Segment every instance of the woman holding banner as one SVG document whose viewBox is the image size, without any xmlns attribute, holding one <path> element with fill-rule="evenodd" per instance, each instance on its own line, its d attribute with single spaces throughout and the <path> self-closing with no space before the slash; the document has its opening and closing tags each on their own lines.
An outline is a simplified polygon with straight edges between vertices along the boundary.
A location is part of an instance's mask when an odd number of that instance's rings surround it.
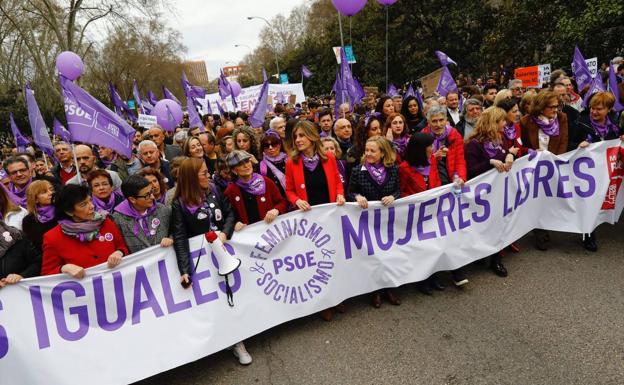
<svg viewBox="0 0 624 385">
<path fill-rule="evenodd" d="M 568 123 L 566 114 L 559 112 L 559 101 L 557 96 L 553 91 L 547 90 L 541 90 L 532 102 L 529 115 L 522 116 L 520 123 L 522 134 L 522 143 L 527 149 L 531 149 L 539 151 L 548 151 L 556 155 L 564 154 L 567 150 L 568 144 Z M 548 249 L 550 238 L 548 231 L 541 229 L 535 229 L 534 232 L 537 249 L 544 251 Z"/>
<path fill-rule="evenodd" d="M 613 94 L 609 92 L 598 92 L 590 97 L 589 102 L 589 109 L 582 112 L 576 125 L 577 129 L 570 140 L 572 146 L 580 148 L 584 148 L 588 146 L 592 143 L 619 138 L 624 141 L 624 130 L 613 123 L 618 120 L 612 110 L 615 103 L 615 98 Z M 595 252 L 598 248 L 595 232 L 588 234 L 583 234 L 582 239 L 583 246 L 588 250 Z"/>
<path fill-rule="evenodd" d="M 520 149 L 513 147 L 508 150 L 503 147 L 502 131 L 507 123 L 507 113 L 502 108 L 496 107 L 489 107 L 480 116 L 474 131 L 470 136 L 465 148 L 465 156 L 467 165 L 468 177 L 471 179 L 488 171 L 494 168 L 500 172 L 506 172 L 510 170 L 518 150 Z M 500 251 L 490 256 L 490 267 L 495 274 L 501 277 L 506 277 L 508 273 L 505 267 L 502 263 L 502 255 Z"/>
<path fill-rule="evenodd" d="M 294 149 L 290 158 L 286 163 L 286 195 L 289 202 L 302 211 L 309 211 L 316 205 L 335 202 L 339 205 L 345 205 L 344 190 L 334 155 L 323 151 L 319 133 L 314 123 L 304 120 L 297 123 L 293 131 Z M 330 321 L 333 316 L 332 308 L 321 311 L 320 315 L 325 321 Z M 339 312 L 344 312 L 344 305 L 340 303 L 336 308 Z"/>
<path fill-rule="evenodd" d="M 401 198 L 398 170 L 396 163 L 396 154 L 390 141 L 380 136 L 376 136 L 367 140 L 365 147 L 365 153 L 361 160 L 361 164 L 353 168 L 349 185 L 349 196 L 351 200 L 356 201 L 362 209 L 368 209 L 368 201 L 380 201 L 385 206 L 391 206 L 396 199 Z M 389 303 L 398 307 L 401 302 L 394 289 L 389 288 L 383 291 Z M 376 308 L 380 308 L 382 301 L 381 290 L 372 294 L 372 305 Z"/>
</svg>

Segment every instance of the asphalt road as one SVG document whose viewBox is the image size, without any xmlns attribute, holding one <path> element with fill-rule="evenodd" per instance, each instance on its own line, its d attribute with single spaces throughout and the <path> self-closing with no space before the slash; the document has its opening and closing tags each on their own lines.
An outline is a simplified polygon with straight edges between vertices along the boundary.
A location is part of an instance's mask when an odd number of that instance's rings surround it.
<svg viewBox="0 0 624 385">
<path fill-rule="evenodd" d="M 470 283 L 462 291 L 451 287 L 430 297 L 418 293 L 412 284 L 399 289 L 403 304 L 397 307 L 385 303 L 380 309 L 371 308 L 368 295 L 347 300 L 347 313 L 337 315 L 332 322 L 325 322 L 315 315 L 286 323 L 247 340 L 246 345 L 254 360 L 250 366 L 241 367 L 229 351 L 224 351 L 142 381 L 140 385 L 155 384 L 444 384 L 452 385 L 469 384 L 624 384 L 624 222 L 615 226 L 603 225 L 598 229 L 599 251 L 594 253 L 583 250 L 578 234 L 551 233 L 552 245 L 548 252 L 540 252 L 533 248 L 533 237 L 529 234 L 519 241 L 522 252 L 508 256 L 503 260 L 510 273 L 508 278 L 499 278 L 478 263 L 469 268 Z"/>
</svg>

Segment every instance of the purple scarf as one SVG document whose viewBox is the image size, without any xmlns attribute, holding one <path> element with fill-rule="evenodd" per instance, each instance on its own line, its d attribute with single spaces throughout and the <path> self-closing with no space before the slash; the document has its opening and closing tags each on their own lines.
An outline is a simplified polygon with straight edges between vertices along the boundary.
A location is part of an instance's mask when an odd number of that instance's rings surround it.
<svg viewBox="0 0 624 385">
<path fill-rule="evenodd" d="M 503 129 L 503 132 L 505 136 L 508 140 L 512 140 L 512 141 L 516 139 L 516 128 L 514 123 L 509 123 L 511 124 L 506 124 Z"/>
<path fill-rule="evenodd" d="M 381 186 L 384 182 L 387 174 L 387 170 L 384 165 L 380 162 L 375 164 L 371 164 L 365 161 L 364 164 L 365 169 L 367 170 L 369 174 L 376 183 Z"/>
<path fill-rule="evenodd" d="M 430 174 L 430 165 L 426 165 L 428 166 L 412 166 L 413 169 L 420 174 L 428 177 Z"/>
<path fill-rule="evenodd" d="M 115 211 L 123 215 L 133 218 L 134 222 L 133 228 L 133 232 L 136 237 L 139 233 L 139 229 L 142 229 L 145 236 L 150 237 L 156 235 L 156 230 L 160 224 L 160 220 L 158 218 L 154 218 L 151 223 L 151 230 L 148 221 L 148 217 L 153 214 L 157 207 L 156 202 L 142 214 L 138 213 L 127 199 L 126 199 L 115 208 Z"/>
<path fill-rule="evenodd" d="M 270 169 L 273 174 L 278 180 L 285 191 L 285 174 L 276 167 L 271 157 L 265 155 L 263 160 L 260 163 L 260 171 L 262 175 L 267 176 L 267 168 Z M 275 157 L 277 163 L 282 162 L 279 160 L 280 156 Z M 288 155 L 281 153 L 281 154 L 285 160 Z"/>
<path fill-rule="evenodd" d="M 592 126 L 598 135 L 602 138 L 603 138 L 608 134 L 610 130 L 617 134 L 619 130 L 617 126 L 611 122 L 611 121 L 608 116 L 605 119 L 605 123 L 601 124 L 597 122 L 590 117 L 591 126 Z"/>
<path fill-rule="evenodd" d="M 315 154 L 313 157 L 309 158 L 302 154 L 301 155 L 304 165 L 307 170 L 311 172 L 315 170 L 319 163 L 320 159 L 318 154 Z"/>
<path fill-rule="evenodd" d="M 88 221 L 80 222 L 75 222 L 69 219 L 63 219 L 58 222 L 61 227 L 62 232 L 66 235 L 75 238 L 81 242 L 90 242 L 97 238 L 100 229 L 108 214 L 106 211 L 96 211 L 93 219 Z"/>
<path fill-rule="evenodd" d="M 247 183 L 239 178 L 235 181 L 235 184 L 240 187 L 243 191 L 256 196 L 264 195 L 266 191 L 266 184 L 263 177 L 259 174 L 253 173 L 250 180 Z"/>
<path fill-rule="evenodd" d="M 38 222 L 44 224 L 42 223 L 47 223 L 54 219 L 55 217 L 55 209 L 53 205 L 51 205 L 41 206 L 37 205 L 35 215 Z"/>
<path fill-rule="evenodd" d="M 435 135 L 432 129 L 430 129 L 431 135 L 432 135 L 434 139 L 433 146 L 433 151 L 434 153 L 438 151 L 444 144 L 445 141 L 450 133 L 452 129 L 452 126 L 448 125 L 445 128 L 444 132 L 439 136 Z"/>
<path fill-rule="evenodd" d="M 265 153 L 263 156 L 263 159 L 265 159 L 271 162 L 272 163 L 278 163 L 283 162 L 289 157 L 284 152 L 280 152 L 278 156 L 272 157 L 270 156 Z"/>
<path fill-rule="evenodd" d="M 502 152 L 503 151 L 502 147 L 500 143 L 496 143 L 489 141 L 483 143 L 483 146 L 490 159 L 494 158 L 498 152 Z"/>
<path fill-rule="evenodd" d="M 116 159 L 117 158 L 117 154 L 113 154 L 113 155 L 112 159 L 108 160 L 104 159 L 105 158 L 100 158 L 100 160 L 104 166 L 104 168 L 108 168 Z"/>
<path fill-rule="evenodd" d="M 557 117 L 547 122 L 536 116 L 531 116 L 532 121 L 547 135 L 551 137 L 554 136 L 558 136 L 560 131 L 559 122 Z"/>
<path fill-rule="evenodd" d="M 393 142 L 396 146 L 398 150 L 397 152 L 402 156 L 405 154 L 405 150 L 406 150 L 409 139 L 407 135 L 400 137 L 397 139 L 393 139 Z"/>
<path fill-rule="evenodd" d="M 15 203 L 20 206 L 25 207 L 26 205 L 27 198 L 26 197 L 26 193 L 27 189 L 31 183 L 32 181 L 32 177 L 31 177 L 23 188 L 19 188 L 15 186 L 12 182 L 10 183 L 9 184 L 9 189 L 12 194 L 11 198 L 13 198 L 14 202 Z"/>
<path fill-rule="evenodd" d="M 103 210 L 111 214 L 115 207 L 115 203 L 117 198 L 122 196 L 119 191 L 114 190 L 109 197 L 108 200 L 104 201 L 100 199 L 93 195 L 92 196 L 92 200 L 96 210 L 98 211 Z"/>
<path fill-rule="evenodd" d="M 166 198 L 166 194 L 163 194 L 161 191 L 161 195 L 157 200 L 156 198 L 156 202 L 163 204 L 165 204 Z"/>
</svg>

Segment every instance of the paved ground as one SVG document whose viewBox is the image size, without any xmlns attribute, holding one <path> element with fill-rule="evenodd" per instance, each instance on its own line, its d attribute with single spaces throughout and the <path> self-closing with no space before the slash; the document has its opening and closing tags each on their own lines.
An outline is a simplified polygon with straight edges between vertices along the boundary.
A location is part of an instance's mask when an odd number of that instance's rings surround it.
<svg viewBox="0 0 624 385">
<path fill-rule="evenodd" d="M 404 303 L 397 308 L 385 303 L 380 310 L 370 307 L 368 295 L 347 300 L 348 312 L 327 323 L 314 316 L 292 321 L 249 339 L 246 344 L 255 362 L 250 366 L 242 368 L 227 350 L 142 381 L 140 385 L 155 384 L 450 384 L 624 384 L 624 222 L 615 226 L 603 225 L 598 230 L 600 249 L 596 254 L 581 249 L 578 235 L 551 232 L 553 249 L 545 253 L 534 250 L 531 235 L 520 240 L 521 252 L 504 259 L 511 276 L 500 279 L 478 264 L 470 268 L 470 283 L 464 291 L 451 288 L 430 297 L 417 293 L 412 284 L 399 289 Z"/>
</svg>

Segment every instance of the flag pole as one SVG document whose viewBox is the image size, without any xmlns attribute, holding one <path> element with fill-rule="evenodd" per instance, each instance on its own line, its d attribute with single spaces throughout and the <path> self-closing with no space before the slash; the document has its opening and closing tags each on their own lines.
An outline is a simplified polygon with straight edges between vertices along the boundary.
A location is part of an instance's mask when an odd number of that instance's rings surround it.
<svg viewBox="0 0 624 385">
<path fill-rule="evenodd" d="M 75 149 L 75 145 L 76 144 L 72 143 L 72 147 L 73 157 L 75 165 L 78 178 L 78 184 L 81 185 L 82 183 L 82 179 L 81 174 L 79 170 L 76 153 Z"/>
<path fill-rule="evenodd" d="M 388 88 L 388 22 L 389 14 L 388 5 L 386 5 L 385 8 L 386 13 L 385 28 L 385 67 L 386 74 L 385 72 L 386 78 L 386 91 Z"/>
</svg>

